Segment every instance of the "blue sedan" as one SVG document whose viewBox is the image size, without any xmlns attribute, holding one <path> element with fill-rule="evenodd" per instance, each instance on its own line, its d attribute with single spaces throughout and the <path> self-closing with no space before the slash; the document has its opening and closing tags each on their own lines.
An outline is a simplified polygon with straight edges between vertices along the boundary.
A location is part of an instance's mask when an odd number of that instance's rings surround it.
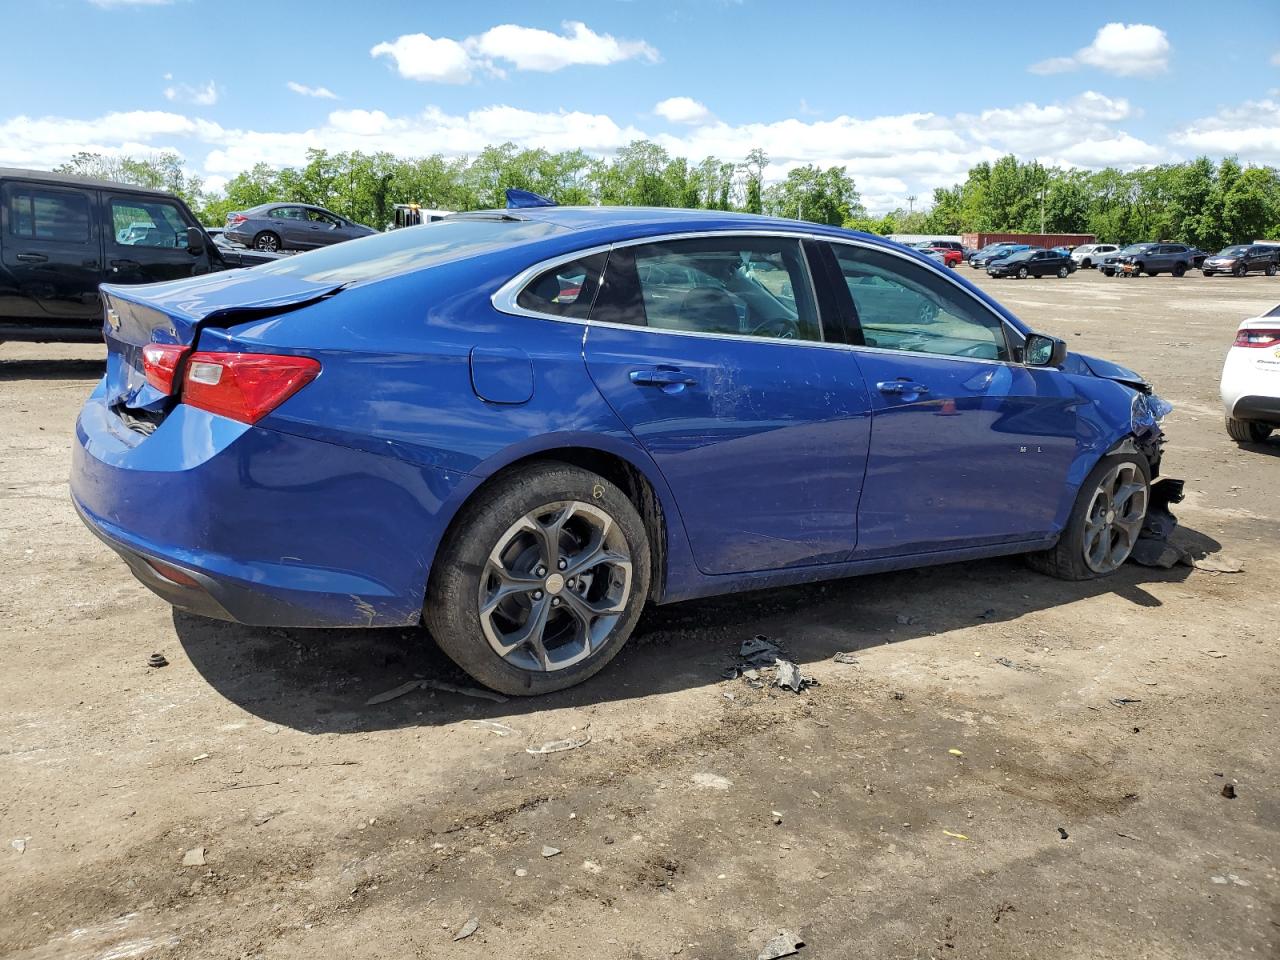
<svg viewBox="0 0 1280 960">
<path fill-rule="evenodd" d="M 464 214 L 239 271 L 147 286 L 103 286 L 108 369 L 78 417 L 71 490 L 81 516 L 147 586 L 176 607 L 206 616 L 272 626 L 426 626 L 446 653 L 481 683 L 513 695 L 567 688 L 603 669 L 629 637 L 645 604 L 976 558 L 1025 553 L 1040 570 L 1073 580 L 1112 574 L 1127 558 L 1142 528 L 1161 458 L 1163 405 L 1137 373 L 1065 349 L 935 262 L 874 236 L 799 222 L 714 211 L 541 206 Z"/>
</svg>

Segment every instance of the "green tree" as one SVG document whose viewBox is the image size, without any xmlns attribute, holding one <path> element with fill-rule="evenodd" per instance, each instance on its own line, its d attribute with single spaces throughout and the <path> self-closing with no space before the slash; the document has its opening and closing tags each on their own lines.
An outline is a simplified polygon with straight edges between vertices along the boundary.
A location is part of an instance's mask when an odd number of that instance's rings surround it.
<svg viewBox="0 0 1280 960">
<path fill-rule="evenodd" d="M 770 186 L 766 192 L 766 203 L 771 212 L 778 216 L 837 226 L 866 215 L 854 181 L 843 167 L 829 167 L 825 171 L 812 164 L 792 169 L 782 182 Z"/>
</svg>

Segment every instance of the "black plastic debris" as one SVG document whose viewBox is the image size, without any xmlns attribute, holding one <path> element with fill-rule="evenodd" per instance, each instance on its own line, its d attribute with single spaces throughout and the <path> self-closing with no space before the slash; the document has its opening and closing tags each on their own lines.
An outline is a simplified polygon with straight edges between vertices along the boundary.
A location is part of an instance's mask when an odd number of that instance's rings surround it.
<svg viewBox="0 0 1280 960">
<path fill-rule="evenodd" d="M 738 655 L 754 667 L 770 667 L 781 656 L 782 651 L 778 644 L 762 634 L 757 634 L 742 643 Z"/>
<path fill-rule="evenodd" d="M 1069 838 L 1069 833 L 1063 828 L 1058 826 L 1057 831 L 1060 837 L 1060 839 L 1065 840 Z"/>
<path fill-rule="evenodd" d="M 1128 704 L 1140 703 L 1142 702 L 1140 698 L 1123 697 L 1118 697 L 1114 698 L 1110 698 L 1109 702 L 1118 708 Z"/>
<path fill-rule="evenodd" d="M 168 662 L 165 656 L 161 653 L 157 652 L 152 654 L 148 660 L 148 666 L 152 668 L 162 668 L 168 665 Z"/>
<path fill-rule="evenodd" d="M 1222 789 L 1221 794 L 1224 798 L 1231 799 L 1235 799 L 1237 795 L 1235 787 L 1232 783 L 1226 783 Z"/>
<path fill-rule="evenodd" d="M 1170 504 L 1181 502 L 1184 498 L 1184 481 L 1171 478 L 1162 478 L 1152 483 L 1149 490 L 1149 501 L 1147 514 L 1138 539 L 1131 554 L 1131 559 L 1141 565 L 1168 569 L 1179 564 L 1191 566 L 1193 561 L 1189 552 L 1169 541 L 1178 524 L 1170 509 Z"/>
<path fill-rule="evenodd" d="M 975 619 L 982 620 L 988 620 L 994 617 L 996 614 L 995 608 L 987 608 L 982 612 L 976 615 L 975 614 Z"/>
</svg>

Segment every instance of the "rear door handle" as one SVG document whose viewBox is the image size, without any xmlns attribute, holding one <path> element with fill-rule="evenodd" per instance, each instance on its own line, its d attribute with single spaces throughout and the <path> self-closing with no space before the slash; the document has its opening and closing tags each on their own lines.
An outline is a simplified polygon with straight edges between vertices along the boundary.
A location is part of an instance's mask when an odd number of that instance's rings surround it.
<svg viewBox="0 0 1280 960">
<path fill-rule="evenodd" d="M 674 388 L 669 392 L 677 392 L 685 386 L 691 386 L 697 383 L 697 379 L 685 373 L 676 368 L 664 367 L 638 369 L 630 371 L 629 378 L 633 384 L 641 386 L 655 386 L 665 388 Z"/>
<path fill-rule="evenodd" d="M 110 260 L 111 267 L 115 270 L 136 268 L 140 267 L 140 263 L 134 260 L 124 259 Z"/>
<path fill-rule="evenodd" d="M 877 389 L 881 392 L 887 394 L 928 393 L 930 389 L 927 385 L 903 380 L 883 381 L 877 383 Z"/>
<path fill-rule="evenodd" d="M 19 262 L 34 263 L 42 263 L 47 262 L 48 258 L 46 255 L 38 253 L 17 253 L 16 258 Z"/>
</svg>

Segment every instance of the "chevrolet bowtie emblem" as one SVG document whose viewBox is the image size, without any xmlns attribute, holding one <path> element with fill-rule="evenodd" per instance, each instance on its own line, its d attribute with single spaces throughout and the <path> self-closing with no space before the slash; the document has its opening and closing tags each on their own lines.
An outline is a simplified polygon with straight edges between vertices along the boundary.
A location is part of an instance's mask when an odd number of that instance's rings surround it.
<svg viewBox="0 0 1280 960">
<path fill-rule="evenodd" d="M 118 332 L 120 330 L 121 324 L 120 318 L 117 312 L 113 309 L 108 308 L 106 317 L 108 325 L 112 331 Z"/>
</svg>

